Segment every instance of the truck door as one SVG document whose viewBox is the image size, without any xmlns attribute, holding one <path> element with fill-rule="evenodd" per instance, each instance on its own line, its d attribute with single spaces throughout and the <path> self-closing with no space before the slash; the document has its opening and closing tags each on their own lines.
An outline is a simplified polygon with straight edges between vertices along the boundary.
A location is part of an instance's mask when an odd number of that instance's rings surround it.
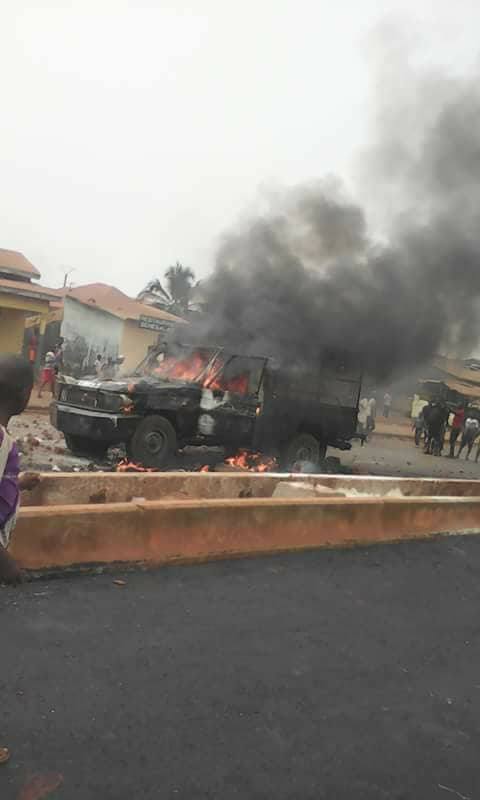
<svg viewBox="0 0 480 800">
<path fill-rule="evenodd" d="M 227 358 L 221 370 L 215 375 L 205 382 L 201 399 L 201 409 L 198 424 L 199 435 L 210 440 L 212 444 L 218 444 L 231 448 L 250 447 L 252 443 L 259 399 L 259 393 L 266 362 L 266 358 L 235 356 Z"/>
<path fill-rule="evenodd" d="M 325 361 L 320 380 L 319 389 L 319 399 L 323 415 L 327 423 L 326 427 L 329 440 L 333 440 L 337 438 L 348 439 L 356 432 L 357 418 L 361 387 L 361 371 L 359 365 L 350 363 L 347 359 L 331 359 Z"/>
</svg>

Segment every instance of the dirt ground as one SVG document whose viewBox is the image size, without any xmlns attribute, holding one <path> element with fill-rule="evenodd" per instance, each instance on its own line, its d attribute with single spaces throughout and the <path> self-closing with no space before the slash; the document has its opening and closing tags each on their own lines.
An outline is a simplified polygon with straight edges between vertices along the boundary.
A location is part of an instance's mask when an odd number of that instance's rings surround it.
<svg viewBox="0 0 480 800">
<path fill-rule="evenodd" d="M 360 442 L 355 442 L 351 451 L 342 453 L 336 450 L 329 450 L 329 455 L 340 457 L 342 466 L 357 474 L 364 474 L 415 477 L 467 478 L 480 479 L 480 463 L 476 464 L 474 460 L 468 461 L 449 458 L 445 455 L 438 457 L 424 455 L 421 448 L 415 448 L 412 435 L 408 439 L 409 429 L 406 425 L 400 431 L 404 436 L 387 435 L 388 426 L 383 425 L 362 448 Z M 81 471 L 89 469 L 113 469 L 108 463 L 93 465 L 88 460 L 72 456 L 67 449 L 62 435 L 51 426 L 46 412 L 32 410 L 11 421 L 10 430 L 17 438 L 22 456 L 22 468 L 26 470 L 57 471 Z M 215 464 L 223 461 L 222 450 L 203 448 L 187 448 L 169 465 L 170 469 L 196 470 L 203 464 Z"/>
<path fill-rule="evenodd" d="M 342 464 L 352 468 L 353 473 L 405 477 L 427 477 L 480 479 L 480 462 L 475 464 L 476 445 L 472 453 L 471 460 L 466 461 L 463 453 L 461 460 L 447 458 L 448 448 L 444 449 L 442 456 L 438 457 L 424 455 L 422 447 L 416 448 L 412 436 L 411 440 L 400 439 L 396 437 L 374 434 L 371 438 L 363 447 L 356 442 L 350 452 L 340 454 Z"/>
<path fill-rule="evenodd" d="M 71 455 L 66 446 L 63 434 L 50 425 L 48 414 L 46 411 L 28 411 L 19 417 L 13 418 L 9 426 L 9 431 L 15 436 L 21 455 L 21 465 L 23 470 L 60 471 L 70 471 L 75 468 L 83 470 L 88 463 L 83 459 L 76 458 Z"/>
</svg>

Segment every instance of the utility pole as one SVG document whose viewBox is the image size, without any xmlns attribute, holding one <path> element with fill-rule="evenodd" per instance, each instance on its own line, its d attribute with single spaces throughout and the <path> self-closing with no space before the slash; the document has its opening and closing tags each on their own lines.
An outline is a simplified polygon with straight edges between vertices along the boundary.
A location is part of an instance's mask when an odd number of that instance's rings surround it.
<svg viewBox="0 0 480 800">
<path fill-rule="evenodd" d="M 67 282 L 68 276 L 77 268 L 70 268 L 64 272 L 63 288 L 66 288 L 67 286 Z M 65 269 L 63 266 L 62 269 Z"/>
</svg>

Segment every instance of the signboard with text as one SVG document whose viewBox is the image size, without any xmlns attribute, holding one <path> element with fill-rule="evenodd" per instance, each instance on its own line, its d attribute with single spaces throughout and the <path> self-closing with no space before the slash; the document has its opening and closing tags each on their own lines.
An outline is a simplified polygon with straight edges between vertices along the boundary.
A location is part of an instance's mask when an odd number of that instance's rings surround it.
<svg viewBox="0 0 480 800">
<path fill-rule="evenodd" d="M 139 327 L 145 329 L 158 332 L 162 332 L 168 330 L 170 326 L 169 323 L 156 318 L 144 315 L 140 315 L 139 320 Z"/>
</svg>

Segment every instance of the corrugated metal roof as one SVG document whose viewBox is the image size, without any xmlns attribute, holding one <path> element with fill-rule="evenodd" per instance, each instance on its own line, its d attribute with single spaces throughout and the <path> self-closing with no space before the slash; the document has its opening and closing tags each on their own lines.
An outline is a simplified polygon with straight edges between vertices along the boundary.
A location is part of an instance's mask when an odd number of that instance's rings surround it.
<svg viewBox="0 0 480 800">
<path fill-rule="evenodd" d="M 470 398 L 480 399 L 480 386 L 476 386 L 457 381 L 447 380 L 446 385 L 451 389 L 458 392 L 463 395 Z"/>
<path fill-rule="evenodd" d="M 447 376 L 451 376 L 456 380 L 460 380 L 461 382 L 470 383 L 480 386 L 480 372 L 477 370 L 470 370 L 462 361 L 454 359 L 441 357 L 435 357 L 433 364 Z"/>
</svg>

